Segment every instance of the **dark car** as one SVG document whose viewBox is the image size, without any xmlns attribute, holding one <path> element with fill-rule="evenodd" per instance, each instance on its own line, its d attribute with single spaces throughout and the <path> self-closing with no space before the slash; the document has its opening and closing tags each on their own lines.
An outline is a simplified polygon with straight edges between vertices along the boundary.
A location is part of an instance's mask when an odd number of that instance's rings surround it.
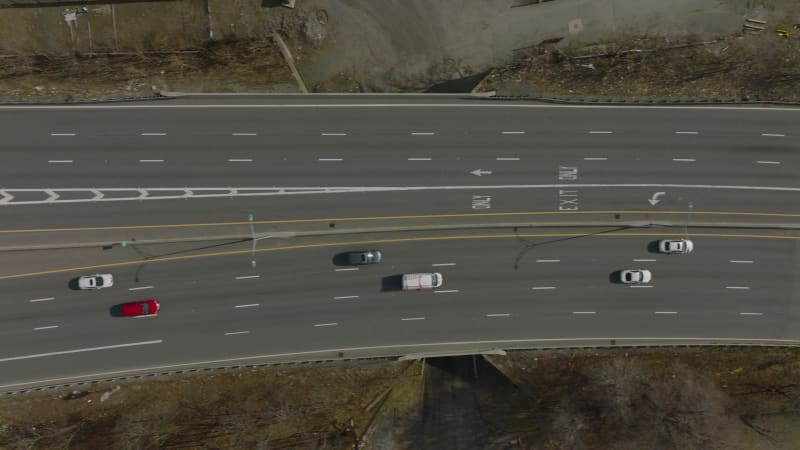
<svg viewBox="0 0 800 450">
<path fill-rule="evenodd" d="M 154 315 L 158 313 L 160 309 L 160 303 L 154 299 L 149 299 L 140 301 L 125 303 L 120 306 L 120 314 L 123 316 L 141 316 Z"/>
<path fill-rule="evenodd" d="M 347 254 L 347 258 L 348 262 L 352 265 L 362 265 L 375 264 L 381 262 L 382 256 L 381 252 L 377 250 L 370 250 L 368 251 L 361 251 L 351 252 Z"/>
</svg>

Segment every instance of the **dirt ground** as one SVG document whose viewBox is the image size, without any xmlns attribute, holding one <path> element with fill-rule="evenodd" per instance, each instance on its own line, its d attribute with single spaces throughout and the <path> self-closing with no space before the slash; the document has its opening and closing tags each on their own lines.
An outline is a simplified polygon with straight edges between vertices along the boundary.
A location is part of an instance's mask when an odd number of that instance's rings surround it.
<svg viewBox="0 0 800 450">
<path fill-rule="evenodd" d="M 276 367 L 91 386 L 78 391 L 67 389 L 0 397 L 0 447 L 7 449 L 130 449 L 163 448 L 306 449 L 554 449 L 798 449 L 800 441 L 800 348 L 725 347 L 721 348 L 683 348 L 516 351 L 505 356 L 432 358 L 422 362 L 367 361 Z"/>
<path fill-rule="evenodd" d="M 797 100 L 800 88 L 798 56 L 799 30 L 791 27 L 800 22 L 800 3 L 792 0 L 553 0 L 545 2 L 501 0 L 463 0 L 456 8 L 450 0 L 412 0 L 390 3 L 361 0 L 298 0 L 296 9 L 276 7 L 278 0 L 179 0 L 150 2 L 91 3 L 86 11 L 72 16 L 65 6 L 32 8 L 0 8 L 0 101 L 69 101 L 151 96 L 158 92 L 298 92 L 298 86 L 272 37 L 277 33 L 284 39 L 310 92 L 423 92 L 434 86 L 470 91 L 473 76 L 491 71 L 477 90 L 524 96 L 650 98 L 759 98 L 767 100 Z M 761 32 L 743 33 L 746 17 L 766 21 Z M 710 41 L 714 44 L 673 50 L 676 45 Z M 788 28 L 793 36 L 784 39 L 775 34 L 777 28 Z M 465 83 L 441 84 L 467 78 Z M 607 54 L 601 57 L 577 58 L 595 54 Z"/>
</svg>

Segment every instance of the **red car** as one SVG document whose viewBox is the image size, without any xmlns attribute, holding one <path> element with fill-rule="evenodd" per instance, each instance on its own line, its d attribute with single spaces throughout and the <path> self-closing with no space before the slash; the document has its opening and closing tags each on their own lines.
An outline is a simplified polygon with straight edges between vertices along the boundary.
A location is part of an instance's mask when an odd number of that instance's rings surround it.
<svg viewBox="0 0 800 450">
<path fill-rule="evenodd" d="M 154 315 L 158 313 L 160 309 L 160 305 L 158 300 L 152 299 L 147 300 L 132 302 L 122 304 L 120 308 L 122 316 L 139 316 Z"/>
</svg>

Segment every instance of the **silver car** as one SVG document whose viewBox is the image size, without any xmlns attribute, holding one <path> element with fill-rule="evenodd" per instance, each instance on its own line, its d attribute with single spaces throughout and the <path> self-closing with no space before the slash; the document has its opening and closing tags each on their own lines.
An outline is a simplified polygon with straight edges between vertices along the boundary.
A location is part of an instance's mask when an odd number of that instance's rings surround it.
<svg viewBox="0 0 800 450">
<path fill-rule="evenodd" d="M 649 283 L 652 279 L 652 275 L 650 271 L 645 269 L 625 269 L 620 272 L 620 281 L 625 284 L 644 284 Z"/>
<path fill-rule="evenodd" d="M 686 254 L 690 253 L 693 249 L 693 242 L 688 239 L 665 239 L 658 242 L 658 246 L 659 252 L 669 254 Z"/>
<path fill-rule="evenodd" d="M 381 262 L 382 256 L 381 252 L 377 250 L 370 250 L 368 251 L 361 251 L 351 252 L 347 254 L 347 259 L 350 265 L 361 265 L 376 264 Z"/>
</svg>

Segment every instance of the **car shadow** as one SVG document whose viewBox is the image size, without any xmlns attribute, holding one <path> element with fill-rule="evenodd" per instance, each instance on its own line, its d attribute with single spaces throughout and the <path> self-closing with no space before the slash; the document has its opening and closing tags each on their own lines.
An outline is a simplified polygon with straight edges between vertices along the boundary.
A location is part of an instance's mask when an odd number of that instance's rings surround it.
<svg viewBox="0 0 800 450">
<path fill-rule="evenodd" d="M 659 253 L 658 244 L 658 240 L 648 243 L 647 249 L 648 253 L 655 254 Z"/>
<path fill-rule="evenodd" d="M 610 283 L 615 284 L 623 284 L 621 281 L 621 270 L 617 270 L 610 273 L 609 278 Z"/>
<path fill-rule="evenodd" d="M 382 278 L 382 284 L 381 291 L 385 292 L 396 291 L 402 291 L 402 274 L 399 275 L 395 275 L 387 276 Z"/>
<path fill-rule="evenodd" d="M 348 259 L 348 253 L 350 252 L 343 252 L 337 254 L 333 256 L 332 261 L 333 265 L 336 266 L 351 266 Z"/>
<path fill-rule="evenodd" d="M 72 278 L 74 279 L 69 280 L 68 285 L 69 289 L 74 290 L 80 290 L 79 285 L 79 281 L 78 283 L 79 277 Z"/>
<path fill-rule="evenodd" d="M 120 303 L 109 308 L 109 312 L 112 317 L 122 317 L 122 306 Z"/>
</svg>

